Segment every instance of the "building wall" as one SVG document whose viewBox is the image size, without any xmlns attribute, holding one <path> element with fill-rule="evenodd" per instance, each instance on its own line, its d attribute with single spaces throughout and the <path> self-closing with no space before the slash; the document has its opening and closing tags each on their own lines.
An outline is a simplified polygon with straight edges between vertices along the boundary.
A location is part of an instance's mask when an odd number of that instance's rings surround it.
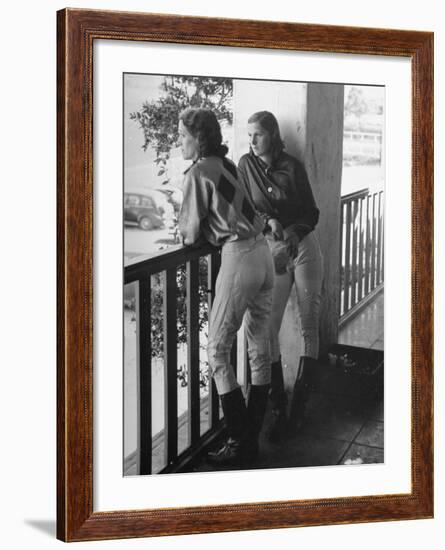
<svg viewBox="0 0 445 550">
<path fill-rule="evenodd" d="M 321 352 L 325 351 L 329 345 L 337 340 L 338 330 L 339 258 L 339 226 L 343 128 L 343 85 L 331 85 L 311 83 L 256 81 L 250 80 L 234 80 L 234 149 L 232 155 L 235 162 L 248 150 L 247 121 L 251 114 L 260 110 L 270 110 L 277 118 L 287 151 L 304 162 L 321 215 L 319 224 L 316 230 L 324 257 L 325 274 L 323 288 L 320 334 Z M 295 292 L 293 292 L 287 306 L 280 334 L 282 354 L 286 383 L 292 385 L 302 348 L 297 316 Z"/>
</svg>

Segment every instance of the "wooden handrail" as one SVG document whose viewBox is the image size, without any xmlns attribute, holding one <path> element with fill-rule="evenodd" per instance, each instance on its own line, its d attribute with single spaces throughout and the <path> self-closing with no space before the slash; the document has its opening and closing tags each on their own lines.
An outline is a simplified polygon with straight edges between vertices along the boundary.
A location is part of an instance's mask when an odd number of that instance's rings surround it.
<svg viewBox="0 0 445 550">
<path fill-rule="evenodd" d="M 369 188 L 366 188 L 361 190 L 350 193 L 341 197 L 341 203 L 344 204 L 348 202 L 362 198 L 366 198 L 369 194 Z"/>
<path fill-rule="evenodd" d="M 131 283 L 153 274 L 175 267 L 202 256 L 216 252 L 218 249 L 209 244 L 205 244 L 198 247 L 190 246 L 177 245 L 163 251 L 162 250 L 150 255 L 143 255 L 130 259 L 124 269 L 124 284 Z"/>
</svg>

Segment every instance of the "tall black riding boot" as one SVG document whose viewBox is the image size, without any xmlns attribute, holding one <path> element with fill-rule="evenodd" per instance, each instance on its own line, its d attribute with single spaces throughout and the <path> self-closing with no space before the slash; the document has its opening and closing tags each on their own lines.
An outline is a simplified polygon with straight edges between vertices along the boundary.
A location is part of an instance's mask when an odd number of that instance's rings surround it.
<svg viewBox="0 0 445 550">
<path fill-rule="evenodd" d="M 301 356 L 299 366 L 298 372 L 293 391 L 288 423 L 290 433 L 297 433 L 302 427 L 304 423 L 306 414 L 306 405 L 311 388 L 311 368 L 315 366 L 317 362 L 315 359 L 305 356 Z"/>
<path fill-rule="evenodd" d="M 285 438 L 287 434 L 287 417 L 286 413 L 287 405 L 287 396 L 284 387 L 283 373 L 281 359 L 271 364 L 271 385 L 269 394 L 272 405 L 272 420 L 267 435 L 268 439 L 273 443 L 279 442 Z"/>
<path fill-rule="evenodd" d="M 266 409 L 270 386 L 268 385 L 251 385 L 249 391 L 247 410 L 248 426 L 245 457 L 246 455 L 246 463 L 255 460 L 258 454 L 259 449 L 258 442 L 260 432 L 262 427 Z"/>
<path fill-rule="evenodd" d="M 228 438 L 218 450 L 207 453 L 207 461 L 218 466 L 233 466 L 242 464 L 244 460 L 245 454 L 247 427 L 247 411 L 243 394 L 240 387 L 226 394 L 220 395 L 228 436 Z"/>
</svg>

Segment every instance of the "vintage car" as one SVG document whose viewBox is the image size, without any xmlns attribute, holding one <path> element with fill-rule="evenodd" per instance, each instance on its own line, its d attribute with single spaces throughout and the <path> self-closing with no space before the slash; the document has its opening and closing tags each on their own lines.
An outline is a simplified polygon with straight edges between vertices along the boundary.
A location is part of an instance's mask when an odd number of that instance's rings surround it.
<svg viewBox="0 0 445 550">
<path fill-rule="evenodd" d="M 124 195 L 124 223 L 130 225 L 137 225 L 144 230 L 149 230 L 163 227 L 164 223 L 164 212 L 162 208 L 156 204 L 156 202 L 152 196 L 140 193 L 132 192 L 126 192 Z"/>
</svg>

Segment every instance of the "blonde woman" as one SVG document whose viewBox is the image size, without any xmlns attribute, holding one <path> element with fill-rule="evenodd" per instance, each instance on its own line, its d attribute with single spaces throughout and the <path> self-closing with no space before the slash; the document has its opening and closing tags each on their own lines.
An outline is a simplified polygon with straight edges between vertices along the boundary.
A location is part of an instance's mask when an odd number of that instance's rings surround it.
<svg viewBox="0 0 445 550">
<path fill-rule="evenodd" d="M 319 316 L 323 270 L 322 256 L 317 238 L 313 231 L 319 219 L 319 214 L 304 166 L 296 158 L 285 152 L 277 120 L 273 114 L 267 111 L 261 111 L 253 114 L 248 120 L 250 151 L 239 160 L 239 168 L 247 183 L 255 206 L 266 224 L 265 234 L 274 259 L 275 269 L 275 281 L 270 330 L 272 364 L 270 397 L 272 402 L 273 420 L 269 434 L 270 441 L 278 441 L 288 435 L 288 428 L 294 433 L 300 429 L 304 420 L 311 370 L 317 360 L 319 351 Z M 293 286 L 295 287 L 298 305 L 297 312 L 299 317 L 303 341 L 303 351 L 300 361 L 292 397 L 289 415 L 287 420 L 287 398 L 284 388 L 279 339 L 279 333 L 285 309 Z"/>
</svg>

